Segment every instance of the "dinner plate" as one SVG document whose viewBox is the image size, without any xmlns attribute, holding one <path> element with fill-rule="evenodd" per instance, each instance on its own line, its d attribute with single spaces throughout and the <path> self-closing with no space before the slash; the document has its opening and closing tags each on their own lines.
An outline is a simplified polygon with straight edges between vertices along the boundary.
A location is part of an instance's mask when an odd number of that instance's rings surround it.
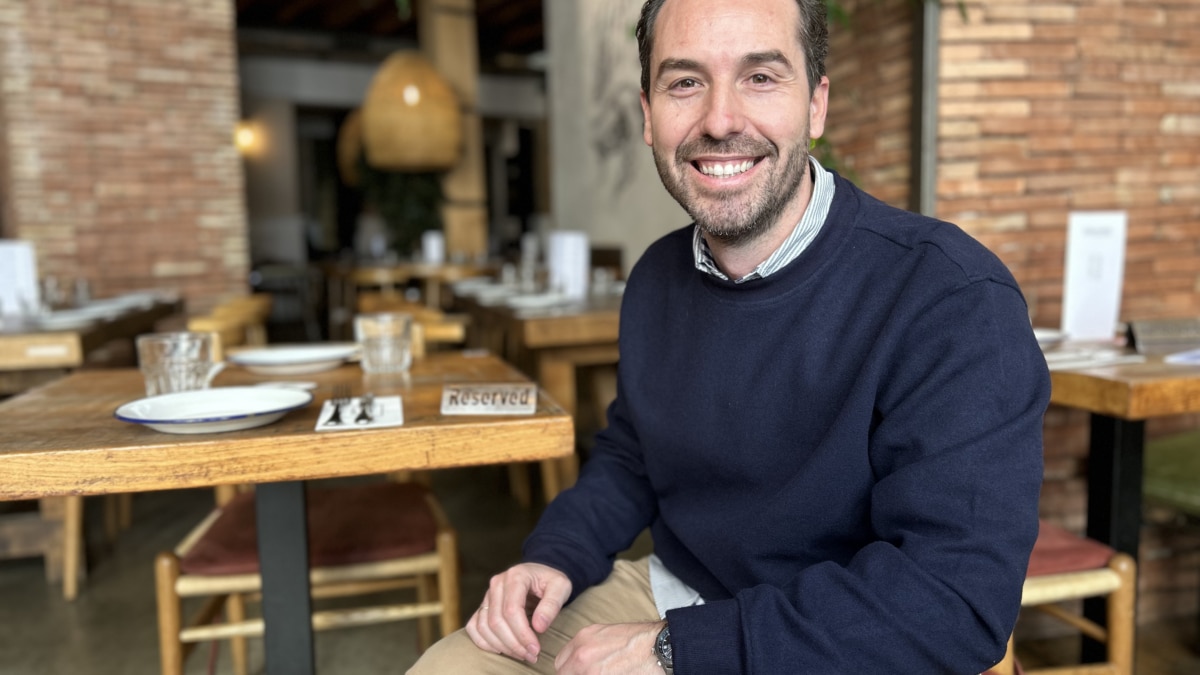
<svg viewBox="0 0 1200 675">
<path fill-rule="evenodd" d="M 310 392 L 295 389 L 260 387 L 221 387 L 209 389 L 160 395 L 141 399 L 124 404 L 116 409 L 114 416 L 121 421 L 143 425 L 161 432 L 181 434 L 217 433 L 252 428 L 272 423 L 290 411 L 306 406 L 314 398 Z"/>
<path fill-rule="evenodd" d="M 560 293 L 544 293 L 538 294 L 519 295 L 505 299 L 505 304 L 509 307 L 515 309 L 539 309 L 552 307 L 556 307 L 569 304 L 574 300 L 571 297 Z"/>
<path fill-rule="evenodd" d="M 1040 346 L 1044 346 L 1056 344 L 1063 342 L 1066 338 L 1066 333 L 1060 330 L 1045 328 L 1035 328 L 1033 330 L 1035 337 Z"/>
<path fill-rule="evenodd" d="M 89 313 L 81 313 L 71 310 L 64 310 L 43 315 L 36 318 L 36 322 L 40 328 L 50 331 L 67 330 L 74 330 L 88 326 L 96 321 L 97 317 Z"/>
<path fill-rule="evenodd" d="M 228 355 L 228 360 L 254 373 L 270 375 L 291 375 L 315 373 L 336 368 L 356 354 L 358 346 L 352 343 L 334 343 L 315 345 L 283 345 L 238 351 Z"/>
</svg>

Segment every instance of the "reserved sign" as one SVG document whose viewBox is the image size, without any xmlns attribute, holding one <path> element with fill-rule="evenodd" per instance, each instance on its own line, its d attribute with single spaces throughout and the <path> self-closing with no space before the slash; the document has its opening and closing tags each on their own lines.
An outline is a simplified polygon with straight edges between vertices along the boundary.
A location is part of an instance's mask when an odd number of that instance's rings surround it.
<svg viewBox="0 0 1200 675">
<path fill-rule="evenodd" d="M 536 411 L 537 401 L 537 384 L 522 384 L 464 385 L 444 385 L 440 412 L 445 415 L 506 415 L 531 414 Z"/>
</svg>

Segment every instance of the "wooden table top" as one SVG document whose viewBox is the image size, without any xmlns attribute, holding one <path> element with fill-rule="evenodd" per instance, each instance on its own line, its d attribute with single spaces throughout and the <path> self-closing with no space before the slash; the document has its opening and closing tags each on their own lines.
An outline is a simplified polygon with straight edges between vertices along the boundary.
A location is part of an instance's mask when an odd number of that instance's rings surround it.
<svg viewBox="0 0 1200 675">
<path fill-rule="evenodd" d="M 1052 385 L 1051 403 L 1085 410 L 1127 420 L 1140 420 L 1169 415 L 1200 412 L 1200 367 L 1168 364 L 1164 363 L 1161 356 L 1148 356 L 1146 362 L 1081 369 L 1051 371 Z"/>
<path fill-rule="evenodd" d="M 66 494 L 88 495 L 244 483 L 272 482 L 544 459 L 571 455 L 575 449 L 571 416 L 542 394 L 535 414 L 527 416 L 444 416 L 439 413 L 443 383 L 529 382 L 519 371 L 492 355 L 452 352 L 434 354 L 416 362 L 407 378 L 367 376 L 354 364 L 321 373 L 285 378 L 254 375 L 234 367 L 217 378 L 216 386 L 252 384 L 266 380 L 297 379 L 317 382 L 313 403 L 263 427 L 231 432 L 189 435 L 167 434 L 117 420 L 112 414 L 119 405 L 145 396 L 142 376 L 134 369 L 81 371 L 0 404 L 0 501 Z M 400 394 L 403 398 L 405 425 L 392 428 L 314 432 L 320 408 L 336 383 L 349 383 L 356 394 L 368 389 L 380 396 Z"/>
<path fill-rule="evenodd" d="M 181 311 L 184 302 L 178 299 L 160 299 L 144 306 L 130 308 L 111 318 L 100 318 L 81 328 L 69 330 L 49 330 L 34 328 L 6 328 L 0 331 L 0 371 L 52 368 L 72 368 L 82 365 L 87 353 L 115 339 L 130 338 L 140 333 L 152 331 L 156 322 Z"/>
<path fill-rule="evenodd" d="M 534 349 L 618 342 L 621 296 L 589 297 L 583 301 L 562 306 L 533 310 L 518 310 L 499 304 L 482 304 L 472 297 L 459 298 L 469 313 L 478 316 L 492 316 L 494 320 L 506 325 L 524 348 Z"/>
</svg>

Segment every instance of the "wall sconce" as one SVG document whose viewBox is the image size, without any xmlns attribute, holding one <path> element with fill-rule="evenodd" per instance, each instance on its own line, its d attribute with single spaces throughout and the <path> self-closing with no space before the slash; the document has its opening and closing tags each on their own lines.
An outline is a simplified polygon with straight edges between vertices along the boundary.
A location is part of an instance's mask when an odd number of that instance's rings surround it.
<svg viewBox="0 0 1200 675">
<path fill-rule="evenodd" d="M 259 154 L 263 144 L 263 140 L 259 131 L 255 125 L 249 122 L 242 121 L 238 123 L 235 129 L 234 136 L 234 143 L 240 154 L 244 156 L 251 156 Z"/>
</svg>

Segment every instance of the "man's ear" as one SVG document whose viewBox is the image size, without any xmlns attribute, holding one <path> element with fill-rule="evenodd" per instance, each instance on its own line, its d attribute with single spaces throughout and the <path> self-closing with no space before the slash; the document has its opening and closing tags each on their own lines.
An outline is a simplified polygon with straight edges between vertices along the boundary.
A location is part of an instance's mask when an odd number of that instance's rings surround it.
<svg viewBox="0 0 1200 675">
<path fill-rule="evenodd" d="M 640 100 L 644 118 L 643 140 L 649 146 L 653 146 L 652 139 L 652 130 L 650 109 L 648 99 L 644 90 L 640 94 Z"/>
<path fill-rule="evenodd" d="M 810 139 L 816 139 L 823 135 L 828 107 L 829 85 L 829 80 L 827 76 L 822 76 L 821 80 L 813 90 L 810 102 L 810 112 L 809 133 Z"/>
</svg>

